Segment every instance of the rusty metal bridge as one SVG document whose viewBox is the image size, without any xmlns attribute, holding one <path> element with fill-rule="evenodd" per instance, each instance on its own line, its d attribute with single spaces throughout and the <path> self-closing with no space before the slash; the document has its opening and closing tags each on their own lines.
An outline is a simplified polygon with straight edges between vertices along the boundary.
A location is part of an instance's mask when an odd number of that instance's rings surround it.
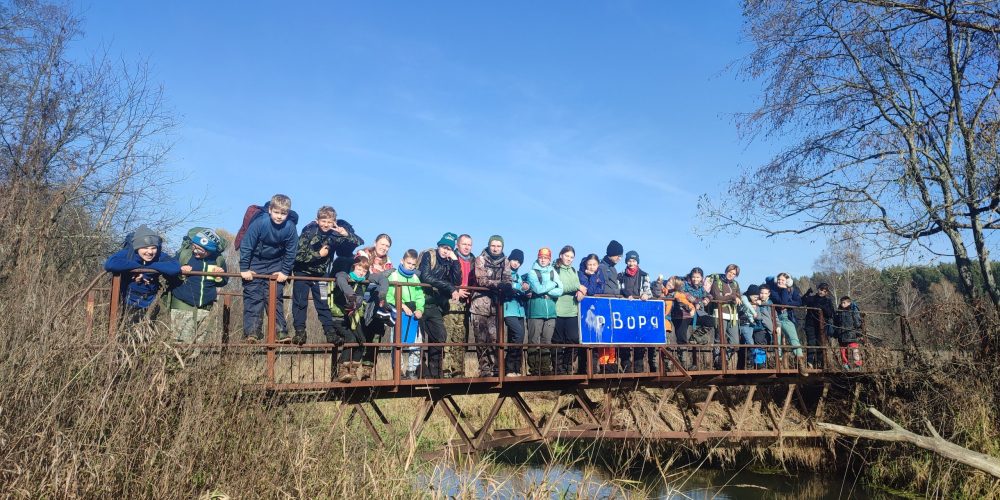
<svg viewBox="0 0 1000 500">
<path fill-rule="evenodd" d="M 339 346 L 323 342 L 308 342 L 302 346 L 277 342 L 275 319 L 288 297 L 279 297 L 274 276 L 257 275 L 269 283 L 264 342 L 251 344 L 233 340 L 232 310 L 242 302 L 240 292 L 222 291 L 208 327 L 210 341 L 176 346 L 203 356 L 238 357 L 251 365 L 247 385 L 288 401 L 339 401 L 332 424 L 359 419 L 379 444 L 392 425 L 378 402 L 402 397 L 414 402 L 413 419 L 408 432 L 413 446 L 435 411 L 445 417 L 455 430 L 454 451 L 474 452 L 528 442 L 547 442 L 554 439 L 674 440 L 697 442 L 757 439 L 814 439 L 822 436 L 815 423 L 825 419 L 851 422 L 864 379 L 900 369 L 907 363 L 904 346 L 912 339 L 906 319 L 889 313 L 864 312 L 863 337 L 879 340 L 862 344 L 863 367 L 847 369 L 839 362 L 839 348 L 828 344 L 821 310 L 821 346 L 800 346 L 818 359 L 816 365 L 801 372 L 793 365 L 790 347 L 779 334 L 770 345 L 727 345 L 720 307 L 715 344 L 613 345 L 615 349 L 643 348 L 653 350 L 657 362 L 635 373 L 596 364 L 596 352 L 611 345 L 508 344 L 501 309 L 497 318 L 498 344 L 483 345 L 473 343 L 409 344 L 400 342 L 400 317 L 387 342 L 365 343 L 363 348 L 375 350 L 375 365 L 370 378 L 343 383 L 335 378 L 337 356 L 344 348 L 360 348 L 359 344 Z M 481 347 L 495 350 L 499 373 L 494 377 L 406 378 L 404 369 L 405 355 L 434 346 L 472 351 Z M 112 274 L 109 286 L 97 279 L 72 301 L 74 307 L 83 305 L 89 334 L 104 330 L 111 340 L 123 333 L 121 295 L 124 277 Z M 546 355 L 562 349 L 572 349 L 580 374 L 539 373 L 511 376 L 506 372 L 505 357 L 515 350 Z M 756 347 L 766 350 L 768 362 L 762 369 L 735 365 L 725 355 L 713 362 L 712 350 L 746 350 Z M 484 418 L 472 418 L 462 407 L 462 398 L 473 395 L 496 396 Z M 505 405 L 512 406 L 523 425 L 516 428 L 496 429 L 497 417 Z M 677 359 L 679 351 L 691 352 L 696 364 L 687 368 Z M 240 277 L 234 273 L 189 273 L 184 274 Z M 403 283 L 393 283 L 398 304 Z M 831 415 L 831 401 L 841 410 Z M 294 277 L 288 279 L 327 280 L 333 279 Z M 474 291 L 491 292 L 484 288 L 464 287 Z"/>
</svg>

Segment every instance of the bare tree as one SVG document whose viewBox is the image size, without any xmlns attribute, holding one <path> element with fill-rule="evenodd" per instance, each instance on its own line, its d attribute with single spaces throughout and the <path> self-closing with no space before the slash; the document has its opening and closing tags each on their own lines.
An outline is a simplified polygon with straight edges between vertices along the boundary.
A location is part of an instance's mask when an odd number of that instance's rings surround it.
<svg viewBox="0 0 1000 500">
<path fill-rule="evenodd" d="M 153 225 L 168 212 L 161 207 L 171 180 L 160 172 L 169 145 L 165 140 L 174 122 L 164 108 L 161 90 L 149 83 L 145 65 L 131 67 L 102 55 L 81 63 L 68 57 L 69 45 L 80 35 L 79 21 L 66 7 L 29 0 L 0 3 L 0 190 L 0 214 L 5 222 L 0 230 L 0 285 L 9 280 L 17 268 L 36 269 L 58 257 L 78 260 L 86 239 L 99 239 L 133 224 L 136 217 L 150 218 Z M 50 251 L 61 245 L 60 252 L 39 250 L 38 242 L 46 242 Z"/>
<path fill-rule="evenodd" d="M 746 0 L 744 8 L 747 34 L 756 46 L 745 67 L 748 75 L 765 83 L 761 107 L 741 117 L 741 125 L 751 140 L 777 136 L 793 144 L 763 165 L 734 180 L 724 204 L 703 196 L 702 209 L 717 225 L 733 225 L 771 235 L 837 231 L 846 226 L 888 255 L 916 248 L 949 255 L 959 267 L 959 289 L 971 305 L 983 297 L 994 317 L 1000 315 L 1000 290 L 990 268 L 987 234 L 1000 228 L 1000 158 L 997 141 L 1000 111 L 996 90 L 1000 83 L 1000 5 L 993 1 L 927 0 L 916 3 L 872 0 Z M 981 330 L 983 351 L 998 352 L 997 334 L 984 324 Z M 973 270 L 977 265 L 983 277 L 982 285 L 975 285 Z"/>
</svg>

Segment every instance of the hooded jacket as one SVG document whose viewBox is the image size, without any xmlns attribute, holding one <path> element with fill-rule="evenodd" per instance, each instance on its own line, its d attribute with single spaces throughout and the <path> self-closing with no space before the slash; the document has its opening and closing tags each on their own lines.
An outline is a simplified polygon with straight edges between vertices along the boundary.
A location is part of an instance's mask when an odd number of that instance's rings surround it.
<svg viewBox="0 0 1000 500">
<path fill-rule="evenodd" d="M 104 266 L 106 271 L 114 273 L 121 273 L 128 284 L 122 287 L 122 302 L 129 306 L 143 309 L 149 307 L 155 298 L 161 287 L 160 276 L 154 273 L 131 273 L 127 272 L 137 269 L 151 269 L 166 277 L 172 277 L 180 274 L 180 265 L 177 260 L 163 252 L 161 247 L 157 245 L 157 253 L 152 262 L 144 262 L 137 252 L 131 248 L 131 243 L 128 248 L 123 249 L 110 256 Z"/>
<path fill-rule="evenodd" d="M 495 315 L 496 311 L 494 297 L 504 297 L 509 294 L 512 280 L 508 259 L 501 254 L 501 258 L 494 260 L 490 255 L 488 249 L 484 249 L 480 255 L 475 259 L 473 273 L 476 286 L 488 288 L 491 292 L 473 292 L 471 300 L 470 313 L 480 315 Z"/>
<path fill-rule="evenodd" d="M 531 319 L 552 319 L 556 317 L 556 301 L 562 294 L 562 284 L 552 265 L 541 267 L 536 260 L 531 269 L 526 275 L 533 295 L 528 304 L 527 317 Z"/>
<path fill-rule="evenodd" d="M 170 290 L 171 298 L 170 307 L 178 309 L 201 308 L 211 305 L 217 300 L 217 290 L 225 286 L 228 281 L 227 277 L 197 276 L 178 276 L 178 284 Z M 192 256 L 185 261 L 178 264 L 191 266 L 192 271 L 209 272 L 209 266 L 220 266 L 225 273 L 226 269 L 225 262 L 219 260 L 214 256 L 209 256 L 203 259 Z"/>
<path fill-rule="evenodd" d="M 807 310 L 805 322 L 806 326 L 813 326 L 818 327 L 820 324 L 820 312 L 821 310 L 825 324 L 832 324 L 835 311 L 834 303 L 828 292 L 827 296 L 823 297 L 816 293 L 807 295 L 802 298 L 802 304 L 807 307 L 812 308 Z"/>
<path fill-rule="evenodd" d="M 416 286 L 401 286 L 401 300 L 403 304 L 411 303 L 414 305 L 413 310 L 423 312 L 425 304 L 425 295 L 422 287 Z M 396 269 L 387 272 L 386 280 L 389 282 L 395 282 L 419 284 L 420 280 L 415 272 L 409 276 L 405 276 L 400 270 Z M 385 296 L 386 302 L 397 307 L 395 293 L 396 285 L 388 285 L 387 292 Z"/>
<path fill-rule="evenodd" d="M 774 286 L 771 290 L 771 300 L 773 304 L 793 307 L 797 307 L 802 305 L 799 289 L 794 287 L 788 288 L 781 288 Z M 786 315 L 794 322 L 796 318 L 794 309 L 780 308 L 775 308 L 779 316 Z"/>
<path fill-rule="evenodd" d="M 862 325 L 862 320 L 860 311 L 856 305 L 852 302 L 848 308 L 838 307 L 834 316 L 834 333 L 839 338 L 842 343 L 856 342 L 861 333 Z"/>
<path fill-rule="evenodd" d="M 240 272 L 249 271 L 262 274 L 270 274 L 279 271 L 287 275 L 291 275 L 296 256 L 297 235 L 296 226 L 298 219 L 297 213 L 290 210 L 287 219 L 279 225 L 273 223 L 268 212 L 268 204 L 265 204 L 263 215 L 255 218 L 248 227 L 240 245 Z"/>
<path fill-rule="evenodd" d="M 652 295 L 650 282 L 648 274 L 640 268 L 637 272 L 635 276 L 629 276 L 627 272 L 623 272 L 618 275 L 618 279 L 621 285 L 621 295 L 625 297 L 635 297 L 633 298 L 649 297 Z"/>
<path fill-rule="evenodd" d="M 604 280 L 604 294 L 616 295 L 620 295 L 621 291 L 621 285 L 619 281 L 619 275 L 615 267 L 615 263 L 611 261 L 609 256 L 605 256 L 599 265 L 598 273 L 602 273 Z"/>
<path fill-rule="evenodd" d="M 525 281 L 522 276 L 511 270 L 512 283 L 511 281 L 512 288 L 510 298 L 504 304 L 504 318 L 512 317 L 525 318 L 525 307 L 527 299 L 527 293 L 522 290 L 522 285 Z"/>
<path fill-rule="evenodd" d="M 578 272 L 578 277 L 579 283 L 587 289 L 586 296 L 591 296 L 605 293 L 604 289 L 605 283 L 603 274 L 599 268 L 592 275 L 588 275 L 582 268 Z"/>
</svg>

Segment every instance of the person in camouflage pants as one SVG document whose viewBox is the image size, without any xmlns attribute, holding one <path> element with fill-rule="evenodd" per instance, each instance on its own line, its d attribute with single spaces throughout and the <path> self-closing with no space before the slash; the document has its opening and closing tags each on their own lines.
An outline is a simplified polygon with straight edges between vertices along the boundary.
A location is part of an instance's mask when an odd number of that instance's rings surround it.
<svg viewBox="0 0 1000 500">
<path fill-rule="evenodd" d="M 502 236 L 494 235 L 489 238 L 487 247 L 475 261 L 474 276 L 477 286 L 488 288 L 489 292 L 477 292 L 473 294 L 470 307 L 472 329 L 477 343 L 477 353 L 480 377 L 498 377 L 497 351 L 496 347 L 498 322 L 497 314 L 498 306 L 502 306 L 503 300 L 511 291 L 512 274 L 502 248 L 504 244 Z"/>
<path fill-rule="evenodd" d="M 458 290 L 458 296 L 450 301 L 449 312 L 445 314 L 444 321 L 448 334 L 447 343 L 467 343 L 469 338 L 470 319 L 469 314 L 469 293 L 465 288 Z M 472 244 L 472 238 L 467 234 L 461 234 L 457 240 L 456 253 L 461 270 L 461 287 L 474 285 L 474 277 L 472 273 L 474 260 L 471 254 Z M 444 373 L 444 377 L 465 377 L 465 362 L 466 346 L 451 346 L 446 349 Z"/>
</svg>

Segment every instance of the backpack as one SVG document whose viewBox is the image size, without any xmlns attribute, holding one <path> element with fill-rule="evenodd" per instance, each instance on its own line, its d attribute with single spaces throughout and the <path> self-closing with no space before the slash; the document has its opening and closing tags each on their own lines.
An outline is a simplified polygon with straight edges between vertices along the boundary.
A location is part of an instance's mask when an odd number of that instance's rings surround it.
<svg viewBox="0 0 1000 500">
<path fill-rule="evenodd" d="M 535 269 L 534 271 L 540 283 L 544 279 L 540 270 Z M 556 281 L 556 273 L 554 269 L 550 269 L 550 277 L 551 281 Z"/>
<path fill-rule="evenodd" d="M 239 248 L 246 232 L 253 221 L 266 212 L 265 208 L 262 206 L 254 205 L 250 205 L 246 210 L 244 215 L 242 224 L 234 239 L 234 244 L 236 248 Z"/>
<path fill-rule="evenodd" d="M 437 247 L 433 247 L 422 251 L 418 254 L 417 262 L 419 267 L 419 263 L 423 261 L 424 254 L 430 255 L 430 263 L 429 270 L 436 268 L 437 252 Z"/>
</svg>

